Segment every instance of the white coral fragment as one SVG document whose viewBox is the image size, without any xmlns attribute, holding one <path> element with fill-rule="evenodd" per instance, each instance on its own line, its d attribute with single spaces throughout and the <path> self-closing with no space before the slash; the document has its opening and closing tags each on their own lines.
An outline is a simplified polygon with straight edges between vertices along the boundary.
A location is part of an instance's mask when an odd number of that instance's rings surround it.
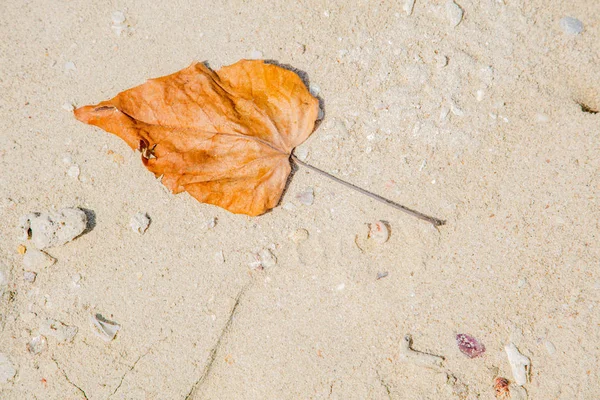
<svg viewBox="0 0 600 400">
<path fill-rule="evenodd" d="M 521 386 L 527 383 L 529 375 L 530 367 L 530 359 L 519 352 L 518 348 L 512 343 L 508 343 L 510 344 L 505 345 L 505 351 L 507 355 L 512 372 L 514 380 L 517 384 Z"/>
<path fill-rule="evenodd" d="M 58 211 L 53 211 L 46 213 L 35 212 L 23 216 L 20 221 L 20 227 L 23 240 L 31 240 L 38 249 L 43 249 L 49 247 L 53 247 L 62 245 L 72 240 L 82 234 L 87 226 L 87 217 L 84 211 L 78 208 L 65 208 Z"/>
</svg>

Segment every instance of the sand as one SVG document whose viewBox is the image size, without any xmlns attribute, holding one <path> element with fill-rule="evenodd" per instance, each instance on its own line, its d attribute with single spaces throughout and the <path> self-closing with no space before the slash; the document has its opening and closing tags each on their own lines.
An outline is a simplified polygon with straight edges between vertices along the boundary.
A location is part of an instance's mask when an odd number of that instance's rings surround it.
<svg viewBox="0 0 600 400">
<path fill-rule="evenodd" d="M 596 399 L 600 397 L 600 248 L 599 244 L 600 132 L 600 110 L 600 3 L 581 0 L 572 2 L 456 0 L 463 13 L 458 26 L 445 1 L 416 1 L 412 14 L 407 16 L 402 2 L 333 1 L 119 2 L 113 1 L 4 1 L 0 7 L 0 263 L 1 274 L 0 399 L 494 399 L 494 377 L 514 378 L 503 346 L 511 342 L 532 361 L 529 381 L 524 386 L 530 399 Z M 302 148 L 307 162 L 390 199 L 447 220 L 447 225 L 438 229 L 299 167 L 279 207 L 257 219 L 232 214 L 183 195 L 169 195 L 122 140 L 74 119 L 68 107 L 97 103 L 150 78 L 172 73 L 198 60 L 217 68 L 251 56 L 274 60 L 305 72 L 324 103 L 324 120 Z M 91 216 L 88 232 L 64 245 L 46 250 L 58 262 L 38 270 L 34 283 L 24 269 L 17 228 L 22 214 L 78 206 Z M 26 348 L 48 318 L 78 330 L 73 338 L 49 336 L 37 355 Z M 392 231 L 387 243 L 357 247 L 367 222 L 386 220 Z M 444 357 L 443 367 L 424 366 L 402 355 L 402 344 L 406 334 L 411 334 L 414 350 Z M 485 345 L 486 353 L 472 360 L 458 350 L 455 335 L 467 332 Z M 89 319 L 97 313 L 121 326 L 114 340 L 106 342 L 96 334 Z M 267 248 L 278 261 L 263 270 L 252 270 L 253 254 Z M 144 235 L 128 226 L 136 213 L 146 213 L 152 221 Z M 565 33 L 559 21 L 568 15 L 584 23 L 580 34 Z M 313 188 L 314 204 L 302 205 L 295 195 Z"/>
</svg>

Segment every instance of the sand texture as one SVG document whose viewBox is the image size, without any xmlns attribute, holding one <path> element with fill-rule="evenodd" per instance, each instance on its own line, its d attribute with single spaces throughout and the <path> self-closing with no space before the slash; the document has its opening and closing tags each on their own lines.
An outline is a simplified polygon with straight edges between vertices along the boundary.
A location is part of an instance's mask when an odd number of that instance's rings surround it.
<svg viewBox="0 0 600 400">
<path fill-rule="evenodd" d="M 494 0 L 418 1 L 146 1 L 20 0 L 0 3 L 0 399 L 495 399 L 494 378 L 515 379 L 504 347 L 511 343 L 531 362 L 525 389 L 529 399 L 600 399 L 600 113 L 600 15 L 600 2 L 588 0 L 565 2 Z M 290 181 L 279 208 L 252 219 L 197 202 L 187 194 L 171 195 L 142 165 L 140 155 L 115 136 L 75 120 L 70 107 L 97 103 L 150 78 L 175 72 L 198 60 L 216 69 L 244 58 L 262 58 L 298 69 L 322 102 L 324 118 L 312 136 L 296 150 L 306 162 L 397 202 L 448 221 L 438 229 L 299 167 Z M 19 218 L 30 213 L 60 210 L 68 206 L 85 210 L 88 222 L 84 234 L 65 244 L 43 249 L 50 259 L 19 237 Z M 455 335 L 465 333 L 484 344 L 484 353 L 471 359 L 458 348 Z M 384 220 L 391 232 L 386 243 L 366 239 L 367 224 Z M 414 350 L 445 359 L 423 357 L 409 350 L 407 334 Z"/>
</svg>

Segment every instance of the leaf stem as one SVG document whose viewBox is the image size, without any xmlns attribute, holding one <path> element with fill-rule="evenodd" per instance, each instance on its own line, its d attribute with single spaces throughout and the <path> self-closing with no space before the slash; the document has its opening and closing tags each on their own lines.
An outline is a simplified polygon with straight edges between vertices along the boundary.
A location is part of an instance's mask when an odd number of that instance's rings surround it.
<svg viewBox="0 0 600 400">
<path fill-rule="evenodd" d="M 381 202 L 397 209 L 422 220 L 429 222 L 435 226 L 435 227 L 444 225 L 446 221 L 432 217 L 402 205 L 371 192 L 357 186 L 351 183 L 347 182 L 320 169 L 304 162 L 300 160 L 292 153 L 291 157 L 294 162 L 318 173 L 347 187 L 357 191 L 371 198 Z"/>
</svg>

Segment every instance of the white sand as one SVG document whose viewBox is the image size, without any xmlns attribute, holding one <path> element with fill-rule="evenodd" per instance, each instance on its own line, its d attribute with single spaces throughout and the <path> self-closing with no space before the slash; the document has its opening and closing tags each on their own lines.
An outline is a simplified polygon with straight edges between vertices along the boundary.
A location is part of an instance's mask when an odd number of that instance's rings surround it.
<svg viewBox="0 0 600 400">
<path fill-rule="evenodd" d="M 600 397 L 600 207 L 600 115 L 583 112 L 577 101 L 600 110 L 600 2 L 580 0 L 573 2 L 456 0 L 465 13 L 456 28 L 449 23 L 445 1 L 417 1 L 408 17 L 401 1 L 285 1 L 177 2 L 3 1 L 0 10 L 0 263 L 2 289 L 0 348 L 17 374 L 0 385 L 1 399 L 185 399 L 281 399 L 494 399 L 493 379 L 498 375 L 513 379 L 503 346 L 512 341 L 532 362 L 530 382 L 525 385 L 531 399 L 595 399 Z M 78 121 L 62 106 L 93 104 L 152 77 L 172 73 L 199 59 L 217 68 L 257 53 L 306 72 L 325 103 L 325 121 L 305 144 L 307 161 L 354 183 L 407 205 L 448 220 L 439 230 L 300 168 L 282 200 L 298 207 L 279 207 L 259 219 L 236 216 L 183 195 L 169 196 L 122 140 Z M 58 263 L 39 270 L 34 283 L 24 280 L 17 228 L 20 215 L 67 206 L 81 207 L 95 212 L 94 229 L 70 243 L 47 251 Z M 25 347 L 48 318 L 79 328 L 71 344 L 48 336 L 48 347 L 36 356 Z M 392 231 L 388 242 L 361 253 L 355 243 L 355 235 L 373 220 L 387 220 Z M 414 349 L 446 357 L 442 371 L 402 361 L 399 352 L 404 335 L 412 334 Z M 470 333 L 488 348 L 482 358 L 468 359 L 456 347 L 455 333 Z M 94 312 L 122 326 L 115 339 L 108 344 L 96 336 L 89 320 Z M 278 264 L 261 272 L 250 270 L 251 253 L 270 246 Z M 132 231 L 128 222 L 137 212 L 147 213 L 152 222 L 144 236 Z M 580 19 L 585 28 L 578 36 L 565 33 L 558 22 L 567 15 Z M 314 205 L 301 205 L 294 196 L 314 187 Z M 288 236 L 301 227 L 310 233 L 304 243 Z M 121 10 L 127 20 L 115 28 L 111 15 Z M 79 177 L 67 172 L 77 165 Z M 205 226 L 216 216 L 215 228 Z"/>
</svg>

